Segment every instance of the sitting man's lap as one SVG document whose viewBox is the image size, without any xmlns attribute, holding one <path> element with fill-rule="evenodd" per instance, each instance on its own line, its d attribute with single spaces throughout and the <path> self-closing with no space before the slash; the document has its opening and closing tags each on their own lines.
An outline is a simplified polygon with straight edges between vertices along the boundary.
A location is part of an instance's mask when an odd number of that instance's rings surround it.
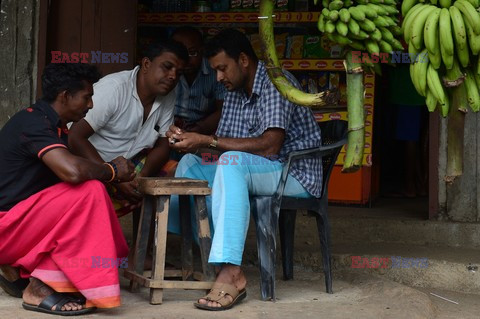
<svg viewBox="0 0 480 319">
<path fill-rule="evenodd" d="M 277 188 L 284 165 L 277 161 L 272 161 L 264 157 L 244 152 L 230 151 L 214 158 L 209 154 L 204 153 L 199 156 L 192 154 L 186 154 L 179 163 L 176 172 L 175 177 L 189 178 L 207 180 L 209 185 L 212 189 L 212 196 L 207 196 L 207 208 L 212 222 L 212 205 L 214 205 L 213 211 L 217 211 L 228 202 L 232 206 L 240 208 L 244 212 L 249 210 L 249 195 L 262 195 L 266 196 L 273 195 Z M 180 225 L 178 196 L 172 196 L 169 214 L 169 232 L 180 234 Z M 294 177 L 288 176 L 284 195 L 305 198 L 312 197 Z M 192 221 L 193 229 L 196 229 L 195 217 L 192 213 Z"/>
</svg>

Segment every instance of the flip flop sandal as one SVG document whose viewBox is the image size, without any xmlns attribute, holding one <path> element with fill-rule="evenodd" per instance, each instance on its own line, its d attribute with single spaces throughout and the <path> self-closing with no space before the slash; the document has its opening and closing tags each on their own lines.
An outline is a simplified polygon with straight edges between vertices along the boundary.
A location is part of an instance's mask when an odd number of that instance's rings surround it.
<svg viewBox="0 0 480 319">
<path fill-rule="evenodd" d="M 25 303 L 24 301 L 22 304 L 23 308 L 27 310 L 51 314 L 66 316 L 73 316 L 85 314 L 93 312 L 96 308 L 94 307 L 90 308 L 86 308 L 79 310 L 61 310 L 62 307 L 69 302 L 77 302 L 79 298 L 61 293 L 55 292 L 48 296 L 37 306 Z"/>
<path fill-rule="evenodd" d="M 244 289 L 238 291 L 235 286 L 228 284 L 217 284 L 219 285 L 214 285 L 210 292 L 206 296 L 202 298 L 208 301 L 213 301 L 218 303 L 222 306 L 218 307 L 214 307 L 208 306 L 208 303 L 203 304 L 198 302 L 194 303 L 194 306 L 200 309 L 214 311 L 220 311 L 227 310 L 231 308 L 242 300 L 246 298 L 246 290 Z M 233 299 L 231 302 L 226 297 L 226 295 L 230 295 Z"/>
<path fill-rule="evenodd" d="M 27 287 L 30 282 L 29 279 L 20 278 L 12 282 L 8 280 L 0 274 L 0 287 L 6 292 L 13 297 L 22 298 L 23 292 L 23 290 Z"/>
<path fill-rule="evenodd" d="M 86 303 L 86 298 L 82 295 L 78 293 L 63 293 L 65 294 L 73 299 L 73 301 L 79 304 L 83 304 L 82 305 Z"/>
</svg>

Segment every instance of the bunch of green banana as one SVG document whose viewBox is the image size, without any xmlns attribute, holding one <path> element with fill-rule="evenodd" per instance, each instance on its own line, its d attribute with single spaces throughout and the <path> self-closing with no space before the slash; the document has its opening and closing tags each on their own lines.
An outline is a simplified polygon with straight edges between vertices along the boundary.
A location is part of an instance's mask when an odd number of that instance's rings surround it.
<svg viewBox="0 0 480 319">
<path fill-rule="evenodd" d="M 447 116 L 451 102 L 451 90 L 442 83 L 441 79 L 445 78 L 448 72 L 454 68 L 459 68 L 457 74 L 463 75 L 456 81 L 450 81 L 450 87 L 465 85 L 467 98 L 466 104 L 475 112 L 480 109 L 480 99 L 479 92 L 480 84 L 477 80 L 480 71 L 478 56 L 480 52 L 480 0 L 439 0 L 435 1 L 421 0 L 407 0 L 402 2 L 401 11 L 404 17 L 402 27 L 404 38 L 408 45 L 409 53 L 417 55 L 421 53 L 429 57 L 427 63 L 413 61 L 410 70 L 412 81 L 418 93 L 426 97 L 427 105 L 430 111 L 434 111 L 438 105 L 443 116 Z"/>
<path fill-rule="evenodd" d="M 342 172 L 355 172 L 362 164 L 365 136 L 364 127 L 365 117 L 363 72 L 380 72 L 380 62 L 385 62 L 385 57 L 389 57 L 392 51 L 403 51 L 403 45 L 396 39 L 402 35 L 398 17 L 400 12 L 397 8 L 397 0 L 322 0 L 323 9 L 319 17 L 317 26 L 321 33 L 325 33 L 330 40 L 345 47 L 346 55 L 345 61 L 347 84 L 347 108 L 349 116 L 348 125 L 348 139 L 345 159 Z M 353 51 L 360 51 L 360 55 Z"/>
<path fill-rule="evenodd" d="M 399 11 L 396 7 L 397 0 L 334 0 L 334 1 L 322 0 L 323 9 L 319 18 L 317 26 L 320 32 L 326 33 L 329 39 L 335 43 L 349 47 L 354 51 L 361 51 L 369 53 L 370 61 L 365 61 L 364 66 L 373 67 L 374 55 L 378 56 L 382 53 L 389 53 L 395 50 L 403 50 L 403 45 L 395 38 L 401 35 L 398 17 Z"/>
</svg>

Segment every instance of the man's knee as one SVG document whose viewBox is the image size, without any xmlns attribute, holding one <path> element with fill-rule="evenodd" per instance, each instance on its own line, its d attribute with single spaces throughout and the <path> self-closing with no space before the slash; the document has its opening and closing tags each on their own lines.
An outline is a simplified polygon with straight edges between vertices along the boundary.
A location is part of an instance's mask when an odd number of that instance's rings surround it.
<svg viewBox="0 0 480 319">
<path fill-rule="evenodd" d="M 192 166 L 197 165 L 199 164 L 201 159 L 197 156 L 192 154 L 185 154 L 182 158 L 178 164 L 175 174 L 175 177 L 191 177 L 193 176 L 188 176 L 188 171 Z"/>
</svg>

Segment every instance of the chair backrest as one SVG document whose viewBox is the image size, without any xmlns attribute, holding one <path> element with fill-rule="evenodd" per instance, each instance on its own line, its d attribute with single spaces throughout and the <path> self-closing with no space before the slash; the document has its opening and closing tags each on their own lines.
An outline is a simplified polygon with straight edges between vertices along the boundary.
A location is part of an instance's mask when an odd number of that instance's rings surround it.
<svg viewBox="0 0 480 319">
<path fill-rule="evenodd" d="M 329 121 L 321 122 L 318 123 L 320 127 L 322 136 L 322 145 L 329 145 L 337 142 L 346 137 L 348 132 L 348 122 L 343 120 L 333 120 Z M 337 151 L 330 154 L 322 157 L 323 174 L 322 189 L 322 193 L 321 197 L 323 197 L 327 191 L 329 178 L 332 171 L 338 155 L 341 149 L 340 147 Z"/>
</svg>

